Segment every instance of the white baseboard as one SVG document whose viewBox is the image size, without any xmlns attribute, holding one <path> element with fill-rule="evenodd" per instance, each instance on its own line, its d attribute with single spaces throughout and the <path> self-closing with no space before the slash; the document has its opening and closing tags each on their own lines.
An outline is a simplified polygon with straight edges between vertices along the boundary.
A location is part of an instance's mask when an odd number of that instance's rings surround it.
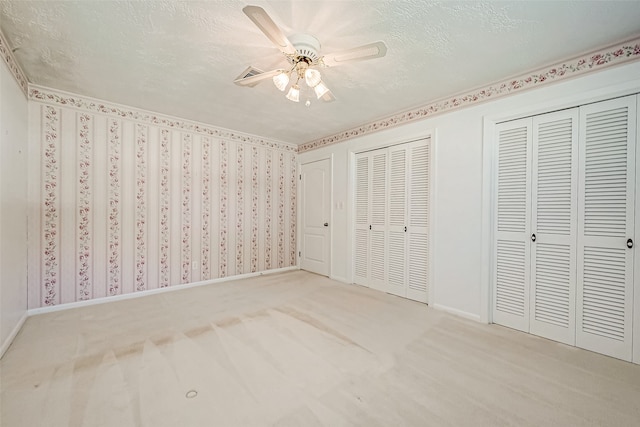
<svg viewBox="0 0 640 427">
<path fill-rule="evenodd" d="M 432 304 L 431 307 L 435 309 L 447 312 L 467 319 L 482 323 L 480 315 L 470 313 L 460 310 L 438 304 Z"/>
<path fill-rule="evenodd" d="M 37 308 L 28 310 L 28 316 L 54 312 L 76 308 L 125 300 L 163 293 L 183 290 L 196 287 L 244 279 L 263 275 L 267 275 L 291 271 L 298 270 L 298 266 L 292 266 L 259 272 L 243 274 L 197 282 L 160 288 L 125 294 L 94 299 L 85 301 L 80 301 L 58 305 Z"/>
<path fill-rule="evenodd" d="M 15 338 L 21 329 L 25 322 L 28 316 L 28 312 L 26 310 L 21 317 L 18 322 L 9 335 L 2 344 L 0 348 L 0 360 L 4 354 L 8 349 Z"/>
<path fill-rule="evenodd" d="M 345 278 L 337 276 L 330 276 L 330 279 L 347 284 L 351 284 L 353 283 L 349 281 Z"/>
</svg>

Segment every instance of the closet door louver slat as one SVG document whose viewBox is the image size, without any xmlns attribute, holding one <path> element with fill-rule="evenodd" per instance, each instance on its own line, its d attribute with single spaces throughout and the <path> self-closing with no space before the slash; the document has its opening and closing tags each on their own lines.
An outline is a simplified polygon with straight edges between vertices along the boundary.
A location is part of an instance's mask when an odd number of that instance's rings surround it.
<svg viewBox="0 0 640 427">
<path fill-rule="evenodd" d="M 360 284 L 365 284 L 368 276 L 368 265 L 369 267 L 368 258 L 369 236 L 368 230 L 356 229 L 356 241 L 355 270 L 355 283 Z"/>
<path fill-rule="evenodd" d="M 407 164 L 406 160 L 407 152 L 406 148 L 401 148 L 390 151 L 389 193 L 389 225 L 403 227 L 406 223 L 406 172 Z"/>
<path fill-rule="evenodd" d="M 405 267 L 406 244 L 404 232 L 389 232 L 389 246 L 388 269 L 388 283 L 387 292 L 404 297 L 406 294 L 405 286 L 406 278 L 406 265 Z"/>
<path fill-rule="evenodd" d="M 406 273 L 407 269 L 406 262 L 406 234 L 404 230 L 406 223 L 407 197 L 407 149 L 405 145 L 389 148 L 389 187 L 388 235 L 389 239 L 388 254 L 388 281 L 387 292 L 404 297 L 406 296 Z"/>
<path fill-rule="evenodd" d="M 527 220 L 527 187 L 528 177 L 527 158 L 528 141 L 530 140 L 530 128 L 526 126 L 521 126 L 510 129 L 499 131 L 498 199 L 498 231 L 507 232 L 525 232 Z"/>
<path fill-rule="evenodd" d="M 532 243 L 531 278 L 530 332 L 534 334 L 575 346 L 576 236 L 578 128 L 578 109 L 573 109 L 539 116 L 532 118 L 533 133 L 532 144 L 532 184 L 531 233 L 535 233 L 536 241 Z"/>
<path fill-rule="evenodd" d="M 429 231 L 430 213 L 429 209 L 430 191 L 430 160 L 431 156 L 430 143 L 423 141 L 409 145 L 409 172 L 408 195 L 409 199 L 408 210 L 408 251 L 407 255 L 408 263 L 407 297 L 411 299 L 424 302 L 428 302 L 429 280 Z"/>
<path fill-rule="evenodd" d="M 381 290 L 386 290 L 387 276 L 387 231 L 386 227 L 387 219 L 387 179 L 388 155 L 386 150 L 381 152 L 376 152 L 372 155 L 371 166 L 371 184 L 370 193 L 371 205 L 370 258 L 371 263 L 369 280 L 372 287 Z"/>
<path fill-rule="evenodd" d="M 362 155 L 356 156 L 356 168 L 355 223 L 354 272 L 354 282 L 361 285 L 367 285 L 369 278 L 369 226 L 370 222 L 369 201 L 369 194 L 370 190 L 369 181 L 370 178 L 369 167 L 370 160 L 368 156 Z"/>
<path fill-rule="evenodd" d="M 430 140 L 424 139 L 357 154 L 355 158 L 356 171 L 355 206 L 354 279 L 355 283 L 418 301 L 427 302 L 429 285 L 429 235 L 428 231 L 430 218 L 429 206 L 430 198 Z"/>
<path fill-rule="evenodd" d="M 575 275 L 572 260 L 572 254 L 575 250 L 575 245 L 559 245 L 540 243 L 534 246 L 535 267 L 532 273 L 536 276 L 532 281 L 534 288 L 533 304 L 531 308 L 533 315 L 531 329 L 531 333 L 553 339 L 570 344 L 574 344 L 574 319 L 575 289 Z M 534 322 L 542 322 L 546 325 L 540 325 L 539 329 L 550 328 L 554 326 L 561 328 L 560 335 L 567 334 L 570 338 L 560 339 L 549 332 L 539 331 L 534 328 Z"/>
<path fill-rule="evenodd" d="M 372 202 L 371 207 L 371 224 L 375 226 L 384 226 L 386 222 L 386 197 L 387 190 L 386 186 L 387 170 L 387 153 L 383 152 L 374 155 L 372 159 L 372 181 L 371 198 Z"/>
<path fill-rule="evenodd" d="M 410 178 L 410 194 L 409 223 L 413 227 L 421 227 L 426 228 L 429 224 L 429 164 L 430 154 L 429 145 L 417 145 L 410 148 L 411 161 Z"/>
<path fill-rule="evenodd" d="M 496 125 L 497 146 L 496 151 L 493 293 L 493 319 L 496 323 L 621 359 L 640 363 L 640 332 L 634 329 L 640 327 L 640 297 L 637 285 L 634 293 L 634 264 L 640 267 L 640 259 L 635 254 L 636 205 L 640 206 L 635 194 L 640 177 L 636 176 L 637 140 L 640 134 L 637 124 L 640 97 L 634 95 Z"/>
<path fill-rule="evenodd" d="M 369 170 L 368 166 L 369 160 L 367 157 L 359 157 L 356 162 L 356 220 L 356 225 L 368 225 L 369 221 L 369 188 L 368 184 L 369 174 Z"/>
<path fill-rule="evenodd" d="M 581 160 L 579 202 L 577 320 L 576 344 L 581 347 L 626 360 L 631 360 L 632 354 L 633 263 L 633 249 L 627 249 L 627 238 L 634 238 L 634 207 L 636 112 L 635 97 L 628 97 L 580 107 L 580 156 Z"/>
<path fill-rule="evenodd" d="M 500 124 L 496 128 L 498 136 L 496 190 L 497 201 L 495 221 L 495 234 L 494 271 L 493 314 L 494 322 L 523 331 L 529 332 L 529 298 L 530 232 L 529 228 L 531 187 L 529 178 L 531 167 L 531 119 L 524 119 Z"/>
</svg>

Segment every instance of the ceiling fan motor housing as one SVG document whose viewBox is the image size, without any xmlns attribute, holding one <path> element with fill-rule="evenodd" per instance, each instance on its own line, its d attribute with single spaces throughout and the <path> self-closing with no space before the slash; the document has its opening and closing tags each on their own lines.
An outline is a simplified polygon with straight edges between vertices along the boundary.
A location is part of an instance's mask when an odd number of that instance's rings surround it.
<svg viewBox="0 0 640 427">
<path fill-rule="evenodd" d="M 307 63 L 315 62 L 320 59 L 319 50 L 320 52 L 320 43 L 318 39 L 308 34 L 295 34 L 287 37 L 298 52 L 298 57 L 293 58 L 295 63 L 305 59 Z"/>
</svg>

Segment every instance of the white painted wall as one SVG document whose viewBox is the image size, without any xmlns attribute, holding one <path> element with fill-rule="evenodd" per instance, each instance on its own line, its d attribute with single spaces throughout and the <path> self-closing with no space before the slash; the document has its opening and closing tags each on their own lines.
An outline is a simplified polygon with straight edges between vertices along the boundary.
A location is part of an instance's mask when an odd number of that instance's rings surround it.
<svg viewBox="0 0 640 427">
<path fill-rule="evenodd" d="M 27 208 L 27 120 L 28 116 L 27 99 L 4 62 L 0 60 L 0 135 L 0 301 L 0 356 L 3 354 L 25 317 L 27 309 L 27 224 L 26 220 Z"/>
<path fill-rule="evenodd" d="M 433 272 L 432 305 L 476 320 L 489 321 L 488 299 L 490 231 L 490 173 L 491 159 L 483 152 L 483 145 L 491 145 L 491 125 L 494 121 L 539 113 L 640 91 L 640 62 L 635 62 L 582 76 L 436 116 L 300 154 L 298 160 L 302 163 L 333 156 L 332 257 L 332 278 L 352 283 L 352 181 L 349 163 L 350 153 L 377 148 L 427 135 L 434 137 L 434 193 L 432 211 L 434 216 L 433 243 Z M 344 203 L 344 209 L 339 209 L 340 203 Z"/>
</svg>

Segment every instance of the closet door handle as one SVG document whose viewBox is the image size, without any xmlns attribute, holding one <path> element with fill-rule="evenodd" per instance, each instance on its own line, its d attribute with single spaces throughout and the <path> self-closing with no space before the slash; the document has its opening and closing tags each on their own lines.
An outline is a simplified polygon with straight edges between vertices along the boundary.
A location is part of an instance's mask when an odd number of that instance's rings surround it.
<svg viewBox="0 0 640 427">
<path fill-rule="evenodd" d="M 534 242 L 536 241 L 536 236 L 534 232 L 531 236 L 531 241 Z"/>
<path fill-rule="evenodd" d="M 633 240 L 630 238 L 629 238 L 626 243 L 626 244 L 629 249 L 633 248 Z"/>
<path fill-rule="evenodd" d="M 328 227 L 329 224 L 326 222 L 324 223 L 324 227 Z"/>
<path fill-rule="evenodd" d="M 404 226 L 404 232 L 407 232 L 407 226 Z"/>
</svg>

